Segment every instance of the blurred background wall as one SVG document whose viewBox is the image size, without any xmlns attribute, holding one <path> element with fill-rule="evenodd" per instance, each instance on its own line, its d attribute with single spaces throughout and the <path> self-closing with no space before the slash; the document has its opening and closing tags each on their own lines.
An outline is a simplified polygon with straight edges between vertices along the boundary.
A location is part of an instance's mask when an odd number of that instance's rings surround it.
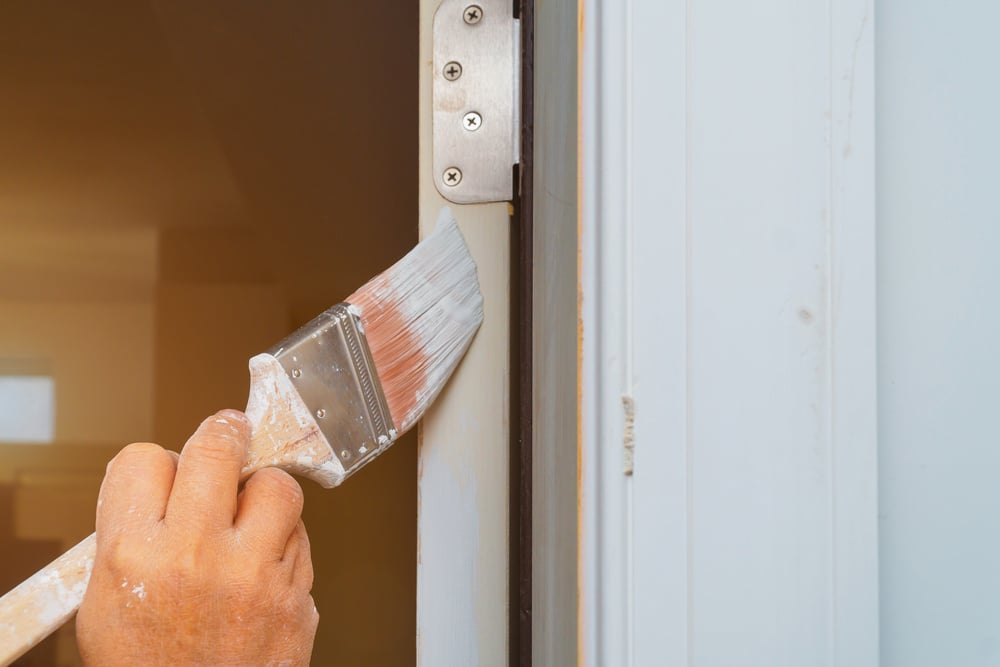
<svg viewBox="0 0 1000 667">
<path fill-rule="evenodd" d="M 177 450 L 203 417 L 219 408 L 245 406 L 248 380 L 246 361 L 390 264 L 416 242 L 417 5 L 401 1 L 388 8 L 368 3 L 301 1 L 254 5 L 224 1 L 204 4 L 101 0 L 91 3 L 15 0 L 0 6 L 0 376 L 46 375 L 55 383 L 54 435 L 52 444 L 0 443 L 0 588 L 8 589 L 93 530 L 94 504 L 105 464 L 124 444 L 148 439 Z M 314 594 L 322 618 L 313 664 L 407 665 L 415 662 L 416 442 L 411 435 L 340 490 L 326 492 L 306 481 L 306 517 L 317 575 Z M 78 665 L 70 626 L 21 660 L 24 665 Z"/>
</svg>

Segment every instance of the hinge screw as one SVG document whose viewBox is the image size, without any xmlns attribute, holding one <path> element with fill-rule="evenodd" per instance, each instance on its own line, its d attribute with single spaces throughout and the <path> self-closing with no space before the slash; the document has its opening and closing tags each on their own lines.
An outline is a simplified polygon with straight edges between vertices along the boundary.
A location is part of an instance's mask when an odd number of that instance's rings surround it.
<svg viewBox="0 0 1000 667">
<path fill-rule="evenodd" d="M 457 186 L 462 180 L 462 172 L 456 167 L 450 167 L 445 170 L 443 177 L 444 185 L 452 187 Z"/>
<path fill-rule="evenodd" d="M 455 61 L 451 61 L 444 66 L 443 73 L 444 78 L 449 81 L 454 81 L 460 78 L 463 70 L 461 64 Z"/>
<path fill-rule="evenodd" d="M 482 124 L 482 118 L 480 114 L 476 112 L 467 112 L 463 118 L 463 127 L 468 131 L 473 132 L 478 130 Z"/>
<path fill-rule="evenodd" d="M 480 23 L 483 17 L 483 11 L 481 7 L 477 5 L 469 5 L 464 12 L 464 19 L 466 24 L 473 25 Z"/>
</svg>

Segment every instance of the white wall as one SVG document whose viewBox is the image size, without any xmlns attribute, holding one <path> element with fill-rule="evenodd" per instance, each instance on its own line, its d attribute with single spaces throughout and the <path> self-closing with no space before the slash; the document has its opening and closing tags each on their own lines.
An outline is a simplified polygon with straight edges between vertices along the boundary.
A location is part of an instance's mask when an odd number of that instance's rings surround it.
<svg viewBox="0 0 1000 667">
<path fill-rule="evenodd" d="M 879 382 L 881 647 L 883 667 L 985 666 L 1000 664 L 1000 440 L 997 427 L 1000 398 L 1000 184 L 1000 93 L 998 87 L 1000 4 L 972 0 L 944 3 L 927 0 L 882 0 L 877 3 L 878 138 Z"/>
</svg>

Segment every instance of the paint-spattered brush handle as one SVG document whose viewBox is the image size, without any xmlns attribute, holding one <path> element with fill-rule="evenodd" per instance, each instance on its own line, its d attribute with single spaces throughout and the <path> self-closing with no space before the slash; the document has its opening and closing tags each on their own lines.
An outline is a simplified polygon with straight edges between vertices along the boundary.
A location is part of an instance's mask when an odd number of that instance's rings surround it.
<svg viewBox="0 0 1000 667">
<path fill-rule="evenodd" d="M 315 479 L 325 486 L 331 486 L 330 467 L 336 457 L 309 411 L 293 388 L 282 366 L 270 355 L 261 355 L 251 360 L 251 391 L 246 412 L 253 429 L 243 479 L 262 467 L 277 467 Z M 54 632 L 76 614 L 84 597 L 96 555 L 96 533 L 91 535 L 0 599 L 0 667 L 9 665 Z"/>
<path fill-rule="evenodd" d="M 88 583 L 96 551 L 96 534 L 91 535 L 0 599 L 0 664 L 5 667 L 50 635 L 72 617 L 79 608 Z"/>
</svg>

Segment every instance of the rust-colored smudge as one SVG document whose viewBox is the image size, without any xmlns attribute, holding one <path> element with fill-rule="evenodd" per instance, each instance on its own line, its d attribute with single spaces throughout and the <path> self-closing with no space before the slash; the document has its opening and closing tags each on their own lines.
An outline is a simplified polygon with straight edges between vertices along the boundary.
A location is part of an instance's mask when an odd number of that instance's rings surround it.
<svg viewBox="0 0 1000 667">
<path fill-rule="evenodd" d="M 412 425 L 412 416 L 416 410 L 419 391 L 427 386 L 426 371 L 427 361 L 422 342 L 410 328 L 411 324 L 399 309 L 398 290 L 392 286 L 384 275 L 376 277 L 348 298 L 347 302 L 359 309 L 364 331 L 393 422 L 400 435 Z"/>
</svg>

